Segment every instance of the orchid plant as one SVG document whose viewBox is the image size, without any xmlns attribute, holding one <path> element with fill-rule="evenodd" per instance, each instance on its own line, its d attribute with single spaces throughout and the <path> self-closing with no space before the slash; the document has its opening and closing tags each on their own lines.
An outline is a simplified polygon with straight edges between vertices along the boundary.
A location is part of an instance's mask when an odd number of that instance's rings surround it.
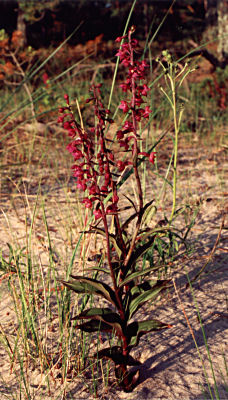
<svg viewBox="0 0 228 400">
<path fill-rule="evenodd" d="M 126 79 L 120 86 L 127 99 L 121 101 L 119 107 L 125 115 L 123 126 L 116 132 L 115 140 L 106 137 L 107 128 L 113 121 L 110 117 L 110 111 L 105 108 L 101 99 L 101 85 L 96 85 L 91 88 L 91 96 L 86 102 L 93 104 L 95 116 L 95 126 L 86 130 L 83 125 L 76 121 L 68 95 L 64 95 L 67 106 L 61 107 L 58 121 L 68 133 L 73 140 L 68 146 L 68 150 L 74 157 L 73 174 L 76 179 L 77 188 L 83 192 L 82 204 L 93 212 L 93 222 L 86 234 L 96 233 L 104 238 L 106 246 L 105 251 L 105 260 L 103 269 L 99 267 L 99 273 L 109 275 L 109 279 L 98 280 L 91 277 L 71 275 L 72 280 L 68 281 L 60 280 L 66 287 L 81 295 L 101 296 L 104 301 L 105 307 L 95 307 L 86 309 L 72 319 L 78 319 L 76 327 L 84 332 L 99 332 L 103 331 L 116 336 L 116 344 L 108 348 L 104 348 L 96 353 L 94 357 L 111 359 L 115 365 L 115 373 L 118 381 L 125 391 L 132 391 L 139 378 L 139 367 L 129 371 L 129 366 L 136 366 L 141 364 L 130 355 L 131 350 L 138 345 L 142 335 L 150 332 L 171 328 L 170 324 L 162 322 L 156 319 L 140 320 L 134 319 L 137 313 L 145 303 L 156 301 L 161 294 L 170 286 L 170 280 L 151 278 L 151 272 L 156 270 L 156 266 L 144 267 L 142 261 L 143 256 L 154 246 L 156 239 L 165 236 L 172 231 L 169 223 L 165 226 L 157 226 L 153 229 L 145 225 L 143 217 L 154 200 L 145 203 L 140 175 L 140 163 L 148 161 L 153 164 L 157 153 L 140 151 L 141 141 L 138 125 L 149 118 L 151 111 L 146 104 L 146 99 L 150 90 L 146 83 L 146 74 L 148 66 L 145 60 L 136 60 L 135 53 L 138 46 L 138 41 L 132 37 L 135 30 L 133 26 L 126 35 L 115 40 L 121 45 L 116 55 L 127 70 Z M 136 203 L 126 196 L 130 203 L 129 209 L 133 209 L 132 214 L 125 219 L 123 213 L 126 209 L 120 207 L 119 187 L 122 174 L 131 168 L 137 189 L 137 199 Z M 120 159 L 120 152 L 124 153 L 127 157 Z M 117 150 L 113 151 L 113 144 Z"/>
</svg>

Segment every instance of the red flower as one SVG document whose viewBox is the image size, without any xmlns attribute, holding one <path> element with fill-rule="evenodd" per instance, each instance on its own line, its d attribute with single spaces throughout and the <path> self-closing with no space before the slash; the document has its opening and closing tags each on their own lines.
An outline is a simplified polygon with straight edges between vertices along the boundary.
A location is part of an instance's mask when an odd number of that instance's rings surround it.
<svg viewBox="0 0 228 400">
<path fill-rule="evenodd" d="M 126 58 L 127 58 L 126 51 L 121 49 L 118 49 L 120 50 L 116 53 L 117 54 L 115 55 L 120 57 L 120 60 L 122 60 Z"/>
<path fill-rule="evenodd" d="M 119 161 L 118 160 L 116 164 L 118 169 L 121 173 L 125 168 L 126 166 L 126 163 L 120 160 Z"/>
<path fill-rule="evenodd" d="M 130 64 L 130 59 L 128 57 L 126 57 L 124 58 L 123 59 L 121 63 L 125 66 L 123 67 L 128 67 Z"/>
<path fill-rule="evenodd" d="M 63 116 L 59 116 L 57 120 L 57 124 L 58 123 L 62 124 L 64 120 L 64 117 Z"/>
<path fill-rule="evenodd" d="M 144 111 L 143 116 L 145 118 L 149 118 L 149 116 L 152 111 L 149 107 L 150 106 L 146 106 Z"/>
<path fill-rule="evenodd" d="M 108 189 L 106 185 L 102 185 L 104 186 L 101 186 L 100 191 L 104 193 L 108 193 Z"/>
<path fill-rule="evenodd" d="M 126 120 L 123 126 L 123 129 L 127 131 L 128 132 L 133 132 L 134 131 L 133 124 L 131 122 L 127 121 Z"/>
<path fill-rule="evenodd" d="M 129 150 L 129 146 L 126 140 L 120 140 L 119 143 L 120 147 L 124 147 L 126 152 L 127 151 Z"/>
<path fill-rule="evenodd" d="M 128 104 L 127 102 L 122 100 L 120 105 L 119 108 L 120 109 L 122 109 L 124 113 L 127 113 L 129 109 Z"/>
<path fill-rule="evenodd" d="M 94 210 L 93 215 L 94 213 L 95 219 L 96 220 L 102 217 L 102 213 L 100 209 L 96 209 L 98 210 Z"/>
<path fill-rule="evenodd" d="M 82 181 L 78 181 L 77 186 L 77 188 L 82 190 L 85 191 L 87 187 L 86 184 Z"/>
<path fill-rule="evenodd" d="M 138 40 L 136 39 L 132 39 L 131 42 L 131 44 L 133 48 L 138 46 Z"/>
<path fill-rule="evenodd" d="M 45 86 L 48 87 L 48 82 L 49 78 L 47 73 L 46 72 L 42 75 L 42 79 Z"/>
<path fill-rule="evenodd" d="M 124 135 L 122 131 L 120 130 L 118 130 L 117 133 L 117 139 L 120 140 L 124 138 Z"/>
<path fill-rule="evenodd" d="M 96 186 L 94 185 L 92 185 L 89 190 L 89 194 L 91 195 L 95 195 L 96 193 Z"/>
<path fill-rule="evenodd" d="M 89 198 L 86 198 L 81 202 L 84 203 L 86 208 L 92 208 L 93 203 L 92 202 Z"/>
<path fill-rule="evenodd" d="M 153 164 L 154 164 L 156 156 L 156 153 L 158 152 L 151 152 L 149 156 L 149 161 Z"/>
<path fill-rule="evenodd" d="M 143 100 L 141 97 L 142 96 L 139 96 L 135 97 L 135 105 L 139 107 L 144 101 Z"/>
<path fill-rule="evenodd" d="M 59 107 L 59 113 L 61 113 L 65 112 L 66 107 L 65 109 L 65 107 L 61 107 L 60 109 Z"/>
<path fill-rule="evenodd" d="M 138 155 L 141 155 L 145 157 L 149 157 L 149 160 L 153 165 L 156 157 L 157 152 L 151 152 L 150 154 L 146 152 L 139 152 Z"/>
<path fill-rule="evenodd" d="M 130 88 L 129 84 L 125 83 L 120 84 L 119 86 L 122 90 L 123 92 L 127 92 Z"/>
<path fill-rule="evenodd" d="M 69 106 L 69 96 L 66 94 L 64 94 L 64 98 L 66 101 Z"/>
<path fill-rule="evenodd" d="M 113 153 L 109 153 L 109 157 L 108 155 L 110 161 L 114 161 L 114 154 Z"/>
<path fill-rule="evenodd" d="M 115 40 L 115 42 L 118 42 L 116 43 L 120 42 L 127 37 L 127 35 L 123 35 L 125 36 L 117 37 Z"/>
<path fill-rule="evenodd" d="M 135 118 L 137 121 L 141 121 L 141 118 L 144 112 L 145 111 L 141 108 L 139 108 L 135 110 Z"/>
<path fill-rule="evenodd" d="M 146 96 L 147 96 L 147 92 L 151 89 L 145 84 L 143 84 L 143 89 L 140 90 L 141 95 Z"/>
<path fill-rule="evenodd" d="M 145 60 L 141 60 L 143 61 L 140 63 L 138 63 L 139 67 L 139 70 L 143 72 L 144 72 L 145 68 L 148 68 L 148 65 Z"/>
</svg>

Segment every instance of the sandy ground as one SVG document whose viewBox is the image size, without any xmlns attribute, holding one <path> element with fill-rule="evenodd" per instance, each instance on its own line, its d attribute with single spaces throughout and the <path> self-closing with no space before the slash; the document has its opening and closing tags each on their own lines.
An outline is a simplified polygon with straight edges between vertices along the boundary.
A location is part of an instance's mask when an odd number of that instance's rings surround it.
<svg viewBox="0 0 228 400">
<path fill-rule="evenodd" d="M 219 242 L 212 258 L 208 259 L 216 241 L 222 221 L 228 210 L 227 198 L 228 194 L 228 164 L 227 155 L 223 147 L 212 149 L 198 149 L 196 145 L 189 150 L 189 144 L 181 149 L 179 160 L 180 177 L 179 201 L 186 201 L 193 205 L 201 202 L 200 210 L 191 234 L 191 240 L 195 247 L 194 253 L 185 259 L 175 275 L 175 288 L 169 296 L 156 310 L 141 310 L 141 319 L 155 317 L 165 322 L 172 324 L 173 328 L 157 334 L 149 334 L 141 339 L 139 347 L 131 354 L 141 361 L 141 381 L 132 393 L 125 393 L 115 388 L 99 388 L 99 398 L 116 400 L 121 399 L 184 399 L 195 400 L 211 398 L 208 389 L 202 365 L 203 362 L 213 392 L 212 396 L 216 399 L 214 382 L 200 324 L 197 316 L 196 303 L 198 307 L 203 323 L 220 399 L 228 399 L 228 374 L 225 368 L 224 357 L 228 363 L 228 248 L 227 219 L 225 219 Z M 2 212 L 0 219 L 1 230 L 0 245 L 3 255 L 7 255 L 7 243 L 17 242 L 18 246 L 22 246 L 26 239 L 25 218 L 29 222 L 36 197 L 35 192 L 28 195 L 31 211 L 27 205 L 25 209 L 19 195 L 16 203 L 16 208 L 12 209 L 12 201 L 6 198 L 1 202 Z M 59 225 L 60 230 L 67 204 L 63 201 L 61 206 L 61 196 L 65 199 L 63 190 L 57 187 L 47 194 L 52 209 L 47 208 L 47 218 L 54 243 L 59 252 L 67 252 L 67 230 L 61 233 L 53 228 Z M 13 374 L 10 374 L 10 367 L 4 347 L 0 345 L 0 399 L 18 399 L 20 391 L 18 384 Z M 33 239 L 34 254 L 44 267 L 48 265 L 47 252 L 48 242 L 39 219 L 36 223 L 36 235 Z M 2 281 L 0 310 L 1 324 L 4 328 L 8 325 L 13 329 L 15 316 L 3 282 Z M 68 383 L 66 399 L 92 399 L 88 389 L 86 389 L 82 379 L 77 378 Z M 36 394 L 35 388 L 39 385 L 40 373 L 36 370 L 31 372 L 31 387 L 34 387 L 34 399 L 40 398 L 57 400 L 63 398 L 59 393 L 60 381 L 51 396 Z M 190 289 L 186 289 L 186 271 L 193 278 L 207 260 L 209 262 L 204 273 L 194 286 L 195 300 Z M 78 233 L 77 221 L 72 220 L 75 225 L 75 237 Z M 193 340 L 197 340 L 198 352 Z M 70 196 L 73 203 L 73 192 Z M 88 386 L 93 384 L 88 380 Z"/>
</svg>

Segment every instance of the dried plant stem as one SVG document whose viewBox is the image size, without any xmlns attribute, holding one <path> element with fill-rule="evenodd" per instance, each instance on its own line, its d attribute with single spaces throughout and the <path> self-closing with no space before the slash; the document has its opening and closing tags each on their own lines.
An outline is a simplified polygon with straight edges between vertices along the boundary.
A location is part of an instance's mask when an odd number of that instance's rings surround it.
<svg viewBox="0 0 228 400">
<path fill-rule="evenodd" d="M 35 110 L 33 100 L 29 87 L 26 82 L 25 78 L 25 74 L 23 70 L 14 53 L 10 51 L 10 54 L 24 80 L 24 82 L 23 84 L 29 98 L 31 106 L 31 112 L 34 119 L 37 122 Z"/>
</svg>

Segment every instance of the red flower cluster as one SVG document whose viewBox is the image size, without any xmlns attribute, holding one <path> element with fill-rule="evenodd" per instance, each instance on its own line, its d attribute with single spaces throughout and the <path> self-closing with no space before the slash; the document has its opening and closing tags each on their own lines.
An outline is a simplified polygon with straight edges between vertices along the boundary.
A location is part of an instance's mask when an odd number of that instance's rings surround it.
<svg viewBox="0 0 228 400">
<path fill-rule="evenodd" d="M 134 61 L 134 53 L 138 45 L 138 41 L 135 39 L 131 39 L 134 28 L 129 31 L 128 35 L 116 38 L 116 42 L 122 42 L 119 50 L 115 55 L 120 57 L 121 64 L 128 68 L 127 76 L 125 82 L 121 83 L 120 87 L 124 93 L 128 93 L 132 94 L 129 100 L 121 100 L 119 107 L 125 114 L 130 113 L 132 114 L 132 122 L 126 121 L 121 129 L 117 133 L 117 140 L 119 141 L 119 145 L 127 152 L 130 148 L 130 141 L 135 138 L 135 149 L 137 146 L 136 142 L 137 140 L 137 128 L 136 124 L 144 118 L 148 119 L 151 112 L 149 106 L 142 106 L 145 102 L 144 96 L 146 97 L 150 89 L 146 84 L 142 82 L 145 78 L 146 72 L 148 65 L 145 60 L 139 61 Z M 121 170 L 123 170 L 123 165 L 121 164 Z M 127 135 L 131 132 L 131 136 Z M 151 156 L 150 159 L 152 161 Z"/>
<path fill-rule="evenodd" d="M 100 99 L 100 89 L 101 85 L 91 87 L 92 96 L 87 101 L 87 103 L 92 102 L 94 106 L 94 111 L 97 122 L 95 126 L 86 131 L 77 122 L 74 117 L 70 104 L 68 95 L 63 95 L 66 102 L 66 107 L 60 108 L 58 122 L 67 130 L 69 135 L 73 140 L 67 147 L 68 151 L 73 155 L 75 163 L 72 168 L 77 181 L 77 188 L 85 192 L 85 196 L 82 202 L 86 208 L 92 208 L 94 205 L 94 213 L 95 219 L 106 218 L 106 215 L 113 214 L 117 215 L 118 211 L 118 203 L 119 199 L 117 195 L 116 180 L 116 169 L 120 172 L 124 171 L 127 165 L 133 165 L 133 161 L 123 160 L 116 160 L 108 145 L 109 141 L 105 138 L 105 128 L 107 122 L 111 123 L 113 122 L 109 117 L 109 110 L 105 109 Z M 124 41 L 117 54 L 120 58 L 122 64 L 128 68 L 128 72 L 126 80 L 120 86 L 125 93 L 131 93 L 131 97 L 128 101 L 122 100 L 119 107 L 124 113 L 129 114 L 129 118 L 125 122 L 121 128 L 116 134 L 118 143 L 122 151 L 131 151 L 132 158 L 136 159 L 140 155 L 148 156 L 150 161 L 154 162 L 155 153 L 139 153 L 137 145 L 138 136 L 136 123 L 143 118 L 148 118 L 151 111 L 148 106 L 143 107 L 149 88 L 144 82 L 146 70 L 148 66 L 145 61 L 134 61 L 134 53 L 138 44 L 137 40 L 131 38 L 133 31 L 130 30 L 128 36 L 121 37 L 116 39 L 117 42 Z M 111 194 L 109 202 L 106 205 L 104 201 L 108 194 Z M 124 39 L 128 39 L 126 43 Z"/>
<path fill-rule="evenodd" d="M 118 209 L 117 204 L 119 199 L 116 192 L 116 188 L 111 169 L 114 164 L 114 156 L 107 147 L 104 132 L 106 122 L 112 123 L 113 121 L 108 117 L 109 111 L 105 109 L 100 100 L 100 85 L 92 87 L 93 96 L 87 102 L 94 102 L 94 111 L 98 121 L 95 127 L 91 128 L 88 132 L 84 131 L 74 118 L 69 101 L 68 95 L 64 95 L 67 105 L 59 110 L 60 114 L 58 121 L 68 132 L 69 136 L 74 139 L 67 147 L 68 151 L 73 155 L 75 163 L 72 168 L 74 172 L 73 176 L 77 178 L 77 188 L 89 194 L 84 197 L 82 202 L 86 208 L 92 208 L 96 202 L 94 213 L 96 220 L 107 214 L 117 213 Z M 111 192 L 112 194 L 110 201 L 105 210 L 103 199 Z M 94 134 L 96 137 L 96 142 L 94 139 Z"/>
</svg>

